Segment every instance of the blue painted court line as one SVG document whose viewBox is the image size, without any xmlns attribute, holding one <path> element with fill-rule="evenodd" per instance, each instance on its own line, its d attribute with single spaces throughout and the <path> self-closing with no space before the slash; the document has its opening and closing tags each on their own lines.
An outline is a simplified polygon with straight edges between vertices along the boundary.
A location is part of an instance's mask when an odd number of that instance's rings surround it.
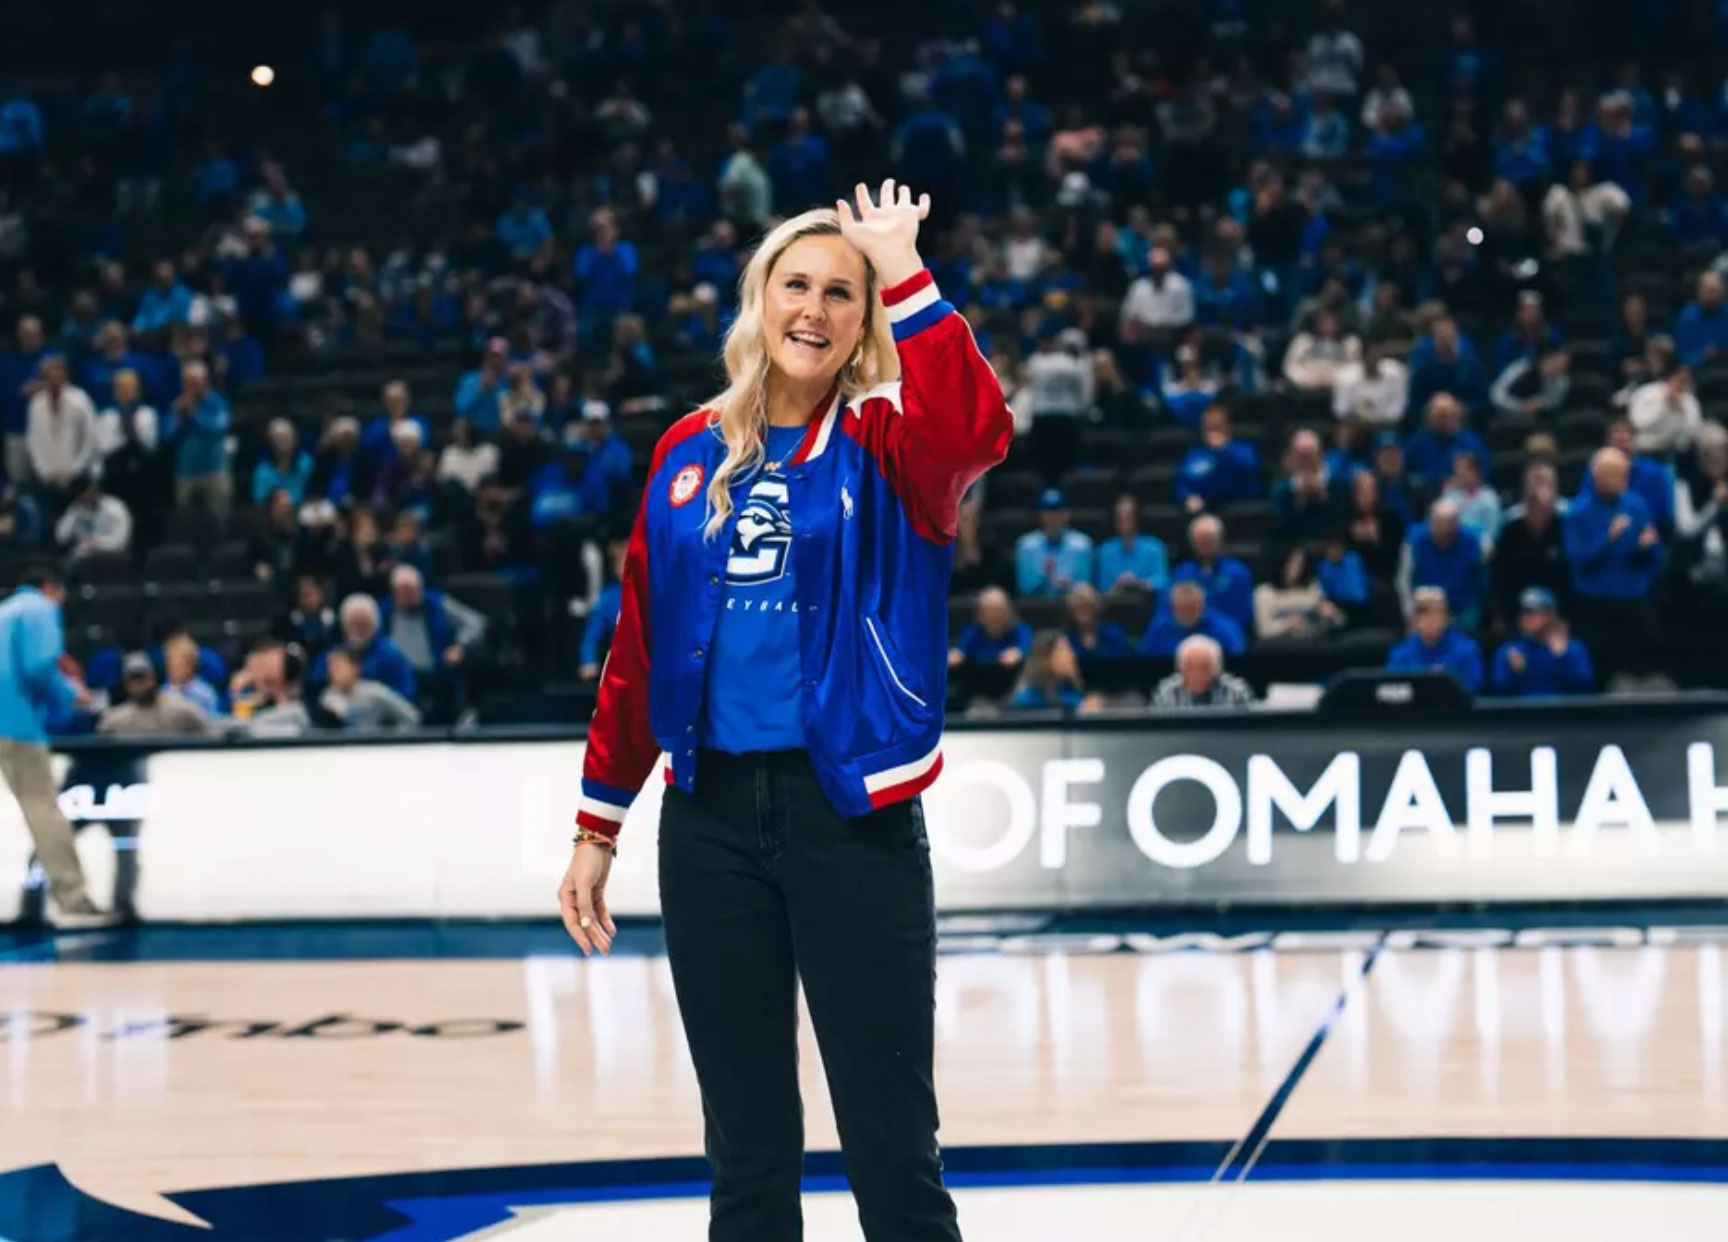
<svg viewBox="0 0 1728 1242">
<path fill-rule="evenodd" d="M 1316 1058 L 1354 994 L 1360 992 L 1381 951 L 1376 948 L 1367 952 L 1357 977 L 1341 989 L 1333 1006 L 1248 1131 L 1219 1168 L 1213 1181 L 1244 1180 L 1259 1158 L 1274 1125 L 1305 1074 Z M 1240 1170 L 1232 1179 L 1231 1170 L 1239 1163 Z"/>
</svg>

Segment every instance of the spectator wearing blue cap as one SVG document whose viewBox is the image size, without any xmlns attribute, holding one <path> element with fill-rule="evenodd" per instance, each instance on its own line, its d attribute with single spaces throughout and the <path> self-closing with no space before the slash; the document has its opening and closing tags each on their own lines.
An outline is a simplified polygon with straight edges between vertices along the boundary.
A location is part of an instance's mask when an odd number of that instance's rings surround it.
<svg viewBox="0 0 1728 1242">
<path fill-rule="evenodd" d="M 1519 635 L 1501 645 L 1494 659 L 1491 684 L 1493 694 L 1516 697 L 1551 697 L 1572 694 L 1589 694 L 1595 690 L 1595 676 L 1589 653 L 1582 643 L 1570 637 L 1567 625 L 1559 615 L 1555 595 L 1543 587 L 1530 587 L 1519 596 Z"/>
<path fill-rule="evenodd" d="M 1079 582 L 1093 580 L 1095 553 L 1091 537 L 1070 527 L 1067 501 L 1061 489 L 1049 488 L 1039 498 L 1040 530 L 1028 532 L 1019 539 L 1016 548 L 1016 591 L 1021 596 L 1061 596 Z"/>
<path fill-rule="evenodd" d="M 1420 589 L 1434 587 L 1444 592 L 1451 614 L 1465 630 L 1474 630 L 1481 621 L 1485 592 L 1485 543 L 1482 534 L 1462 524 L 1457 506 L 1444 498 L 1431 505 L 1429 520 L 1410 529 L 1399 568 L 1398 587 L 1406 617 L 1413 616 Z"/>
<path fill-rule="evenodd" d="M 1167 604 L 1154 615 L 1141 639 L 1140 647 L 1144 655 L 1155 658 L 1173 658 L 1181 644 L 1192 635 L 1201 634 L 1216 641 L 1227 655 L 1235 656 L 1243 654 L 1247 647 L 1246 632 L 1235 620 L 1209 604 L 1206 590 L 1198 581 L 1188 579 L 1173 583 Z"/>
<path fill-rule="evenodd" d="M 1481 692 L 1483 677 L 1481 653 L 1476 642 L 1453 626 L 1445 592 L 1440 587 L 1422 587 L 1414 593 L 1411 633 L 1391 650 L 1385 668 L 1393 672 L 1444 672 L 1454 677 L 1465 690 L 1472 694 Z"/>
</svg>

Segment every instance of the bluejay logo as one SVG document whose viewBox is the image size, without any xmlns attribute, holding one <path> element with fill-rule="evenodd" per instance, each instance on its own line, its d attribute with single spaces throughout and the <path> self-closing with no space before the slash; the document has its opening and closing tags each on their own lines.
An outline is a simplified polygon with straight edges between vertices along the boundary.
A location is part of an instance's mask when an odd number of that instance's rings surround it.
<svg viewBox="0 0 1728 1242">
<path fill-rule="evenodd" d="M 788 490 L 784 475 L 776 472 L 764 472 L 753 485 L 736 523 L 727 569 L 727 581 L 733 585 L 754 586 L 778 580 L 784 574 L 791 541 L 791 525 L 787 509 Z"/>
</svg>

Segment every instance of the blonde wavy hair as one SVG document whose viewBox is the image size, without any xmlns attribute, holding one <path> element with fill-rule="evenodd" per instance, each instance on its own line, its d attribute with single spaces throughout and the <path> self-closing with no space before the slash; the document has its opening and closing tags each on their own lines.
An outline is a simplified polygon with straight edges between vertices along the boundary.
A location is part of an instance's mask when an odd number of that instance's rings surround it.
<svg viewBox="0 0 1728 1242">
<path fill-rule="evenodd" d="M 709 483 L 706 496 L 707 514 L 705 535 L 711 538 L 722 529 L 733 511 L 730 484 L 738 472 L 752 473 L 764 463 L 771 361 L 763 321 L 766 285 L 778 260 L 793 243 L 808 237 L 841 236 L 839 213 L 834 208 L 817 208 L 786 220 L 766 234 L 740 278 L 739 313 L 725 336 L 722 354 L 728 386 L 704 405 L 711 414 L 711 429 L 726 443 L 726 456 Z M 840 392 L 849 399 L 899 377 L 899 362 L 886 310 L 881 301 L 878 276 L 866 259 L 865 320 L 861 344 L 837 375 Z"/>
</svg>

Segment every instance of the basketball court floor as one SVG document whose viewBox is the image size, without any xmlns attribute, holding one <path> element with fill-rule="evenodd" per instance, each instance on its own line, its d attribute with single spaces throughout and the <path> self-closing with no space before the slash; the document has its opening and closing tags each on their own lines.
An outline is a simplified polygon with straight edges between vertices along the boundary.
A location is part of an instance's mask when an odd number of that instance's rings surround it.
<svg viewBox="0 0 1728 1242">
<path fill-rule="evenodd" d="M 949 1176 L 973 1242 L 1243 1242 L 1257 1240 L 1721 1239 L 1728 1236 L 1728 928 L 1660 913 L 1642 919 L 1470 922 L 1444 930 L 1226 928 L 1214 935 L 1096 924 L 948 924 L 939 970 L 938 1075 Z M 662 1242 L 705 1237 L 698 1099 L 655 930 L 626 929 L 616 957 L 584 962 L 553 927 L 173 928 L 0 939 L 0 1240 L 19 1242 L 242 1238 L 270 1242 L 616 1239 Z M 817 1051 L 806 1027 L 803 1068 L 810 1147 L 807 1237 L 852 1242 L 861 1237 L 845 1191 Z"/>
</svg>

